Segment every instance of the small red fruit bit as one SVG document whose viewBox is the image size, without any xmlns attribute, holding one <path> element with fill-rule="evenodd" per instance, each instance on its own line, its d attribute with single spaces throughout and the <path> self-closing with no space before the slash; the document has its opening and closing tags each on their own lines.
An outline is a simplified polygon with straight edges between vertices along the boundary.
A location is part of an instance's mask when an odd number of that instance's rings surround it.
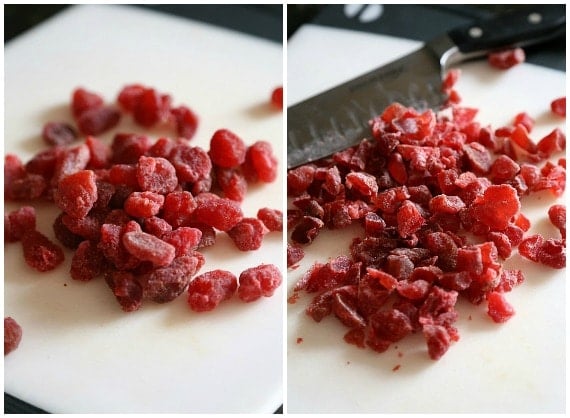
<svg viewBox="0 0 570 418">
<path fill-rule="evenodd" d="M 271 98 L 271 104 L 277 108 L 279 109 L 283 109 L 283 87 L 281 86 L 276 88 L 272 91 Z"/>
<path fill-rule="evenodd" d="M 488 311 L 487 312 L 494 322 L 500 323 L 508 321 L 515 313 L 514 309 L 505 299 L 503 294 L 495 291 L 492 291 L 487 294 Z"/>
<path fill-rule="evenodd" d="M 268 297 L 272 296 L 275 290 L 281 285 L 282 277 L 280 270 L 274 264 L 261 264 L 261 265 L 244 270 L 240 275 L 239 280 L 238 297 L 245 302 L 252 302 L 262 297 L 263 296 Z"/>
<path fill-rule="evenodd" d="M 143 232 L 127 232 L 122 237 L 122 242 L 126 250 L 131 254 L 140 260 L 145 261 L 149 261 L 155 266 L 161 267 L 169 265 L 175 257 L 175 247 L 172 245 L 150 234 Z"/>
<path fill-rule="evenodd" d="M 199 222 L 201 222 L 211 226 L 221 231 L 228 231 L 240 222 L 243 218 L 242 210 L 239 204 L 232 200 L 224 198 L 213 197 L 213 198 L 201 201 L 193 212 L 194 219 Z"/>
<path fill-rule="evenodd" d="M 178 185 L 178 180 L 174 166 L 166 159 L 159 157 L 158 158 L 141 156 L 138 161 L 136 174 L 139 185 L 143 191 L 148 191 L 162 194 L 166 194 L 174 191 Z"/>
<path fill-rule="evenodd" d="M 422 329 L 428 348 L 428 354 L 431 359 L 436 360 L 440 359 L 447 351 L 450 347 L 451 341 L 449 334 L 444 326 L 439 325 L 425 324 Z"/>
<path fill-rule="evenodd" d="M 220 167 L 228 168 L 237 167 L 245 161 L 246 150 L 247 148 L 242 139 L 234 133 L 227 129 L 220 129 L 214 133 L 210 141 L 210 148 L 209 153 L 212 163 Z"/>
<path fill-rule="evenodd" d="M 200 253 L 193 255 L 186 255 L 176 258 L 167 266 L 158 268 L 149 272 L 138 279 L 142 287 L 144 298 L 149 299 L 157 303 L 165 303 L 173 300 L 183 293 L 194 274 L 198 271 L 201 266 Z"/>
<path fill-rule="evenodd" d="M 146 191 L 144 192 L 134 192 L 129 195 L 124 204 L 124 210 L 129 215 L 136 218 L 149 218 L 159 213 L 164 203 L 165 198 L 162 194 Z"/>
<path fill-rule="evenodd" d="M 562 117 L 566 117 L 566 98 L 565 96 L 556 99 L 552 101 L 550 106 L 553 113 Z"/>
<path fill-rule="evenodd" d="M 556 204 L 551 206 L 548 211 L 549 220 L 555 227 L 559 229 L 561 235 L 565 240 L 566 230 L 566 209 L 565 205 L 560 204 Z"/>
<path fill-rule="evenodd" d="M 102 97 L 96 93 L 87 90 L 83 88 L 78 88 L 73 91 L 72 98 L 71 109 L 72 107 L 72 113 L 75 118 L 78 118 L 86 111 L 95 109 L 100 108 L 104 105 L 104 101 Z"/>
<path fill-rule="evenodd" d="M 256 218 L 244 218 L 233 227 L 227 233 L 233 241 L 237 248 L 241 251 L 253 251 L 258 249 L 261 247 L 263 236 L 269 232 L 263 223 L 263 222 Z"/>
<path fill-rule="evenodd" d="M 131 272 L 125 271 L 108 271 L 105 276 L 105 281 L 112 291 L 124 312 L 132 312 L 137 310 L 142 306 L 143 292 L 142 287 Z"/>
<path fill-rule="evenodd" d="M 64 177 L 59 183 L 54 198 L 55 202 L 59 208 L 68 214 L 76 218 L 84 218 L 92 208 L 97 199 L 97 189 L 95 175 L 92 170 L 82 170 Z"/>
<path fill-rule="evenodd" d="M 4 354 L 6 355 L 18 348 L 22 338 L 22 328 L 13 318 L 9 317 L 4 317 Z"/>
<path fill-rule="evenodd" d="M 99 135 L 115 127 L 119 123 L 121 116 L 119 111 L 111 107 L 99 107 L 101 108 L 90 109 L 83 112 L 76 121 L 80 132 L 86 135 Z"/>
<path fill-rule="evenodd" d="M 119 93 L 117 101 L 123 110 L 127 112 L 133 112 L 138 101 L 145 88 L 142 84 L 132 84 L 130 85 L 126 85 Z"/>
<path fill-rule="evenodd" d="M 162 219 L 163 219 L 167 222 L 174 228 L 187 225 L 193 219 L 193 213 L 197 206 L 197 204 L 191 193 L 187 191 L 175 191 L 166 195 L 163 207 Z"/>
<path fill-rule="evenodd" d="M 277 209 L 265 208 L 260 208 L 257 213 L 257 218 L 262 221 L 269 231 L 283 231 L 283 212 Z"/>
<path fill-rule="evenodd" d="M 41 272 L 52 270 L 61 264 L 64 260 L 64 254 L 62 249 L 43 234 L 35 230 L 30 230 L 25 233 L 21 239 L 25 262 L 31 267 Z"/>
<path fill-rule="evenodd" d="M 245 161 L 242 167 L 248 181 L 272 182 L 276 179 L 278 162 L 276 157 L 274 156 L 271 144 L 266 141 L 258 141 L 247 148 Z"/>
<path fill-rule="evenodd" d="M 145 88 L 141 94 L 137 98 L 135 102 L 134 113 L 134 120 L 140 125 L 144 127 L 149 128 L 168 119 L 170 108 L 170 101 L 168 96 L 162 95 L 153 88 Z"/>
<path fill-rule="evenodd" d="M 525 61 L 526 58 L 524 50 L 521 48 L 515 48 L 513 49 L 507 50 L 490 53 L 488 56 L 488 60 L 491 66 L 500 69 L 505 70 L 510 68 Z"/>
<path fill-rule="evenodd" d="M 60 145 L 61 146 L 68 145 L 77 139 L 77 135 L 73 127 L 66 123 L 60 122 L 49 122 L 44 125 L 42 133 L 42 137 L 47 144 L 54 146 Z"/>
<path fill-rule="evenodd" d="M 180 106 L 175 108 L 171 109 L 171 113 L 174 117 L 175 122 L 176 126 L 176 131 L 179 137 L 189 140 L 193 138 L 198 127 L 199 120 L 197 115 L 189 108 L 185 106 Z"/>
<path fill-rule="evenodd" d="M 18 242 L 26 232 L 32 230 L 36 230 L 36 213 L 34 207 L 28 206 L 24 206 L 16 210 L 10 212 L 4 215 L 4 238 L 6 242 Z"/>
<path fill-rule="evenodd" d="M 72 279 L 82 281 L 88 281 L 98 276 L 102 273 L 105 266 L 105 260 L 103 254 L 94 242 L 86 240 L 80 243 L 72 258 L 70 273 Z"/>
<path fill-rule="evenodd" d="M 236 276 L 232 273 L 228 271 L 218 269 L 201 274 L 194 278 L 190 283 L 188 287 L 188 304 L 193 311 L 200 312 L 210 311 L 216 308 L 222 301 L 230 299 L 236 292 L 238 285 Z"/>
<path fill-rule="evenodd" d="M 303 248 L 297 245 L 292 245 L 288 243 L 287 244 L 287 267 L 290 268 L 296 265 L 304 256 L 304 252 Z"/>
</svg>

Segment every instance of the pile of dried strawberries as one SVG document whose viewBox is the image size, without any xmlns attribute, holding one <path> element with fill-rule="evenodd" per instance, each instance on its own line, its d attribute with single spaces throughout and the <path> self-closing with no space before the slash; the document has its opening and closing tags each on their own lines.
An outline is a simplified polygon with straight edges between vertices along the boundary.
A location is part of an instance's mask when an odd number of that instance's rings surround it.
<svg viewBox="0 0 570 418">
<path fill-rule="evenodd" d="M 565 268 L 565 205 L 553 205 L 549 211 L 549 218 L 560 231 L 560 239 L 544 239 L 541 235 L 525 236 L 531 224 L 521 211 L 521 199 L 529 194 L 546 190 L 559 198 L 565 189 L 565 157 L 554 163 L 549 160 L 565 149 L 565 134 L 558 128 L 535 143 L 530 136 L 534 122 L 526 112 L 516 115 L 513 124 L 495 130 L 476 121 L 477 109 L 459 106 L 459 95 L 452 89 L 460 73 L 453 69 L 445 79 L 444 88 L 450 100 L 438 114 L 430 110 L 422 112 L 394 103 L 370 122 L 372 139 L 327 158 L 290 170 L 287 175 L 287 187 L 292 206 L 286 214 L 291 233 L 287 253 L 288 267 L 293 267 L 304 255 L 304 246 L 314 241 L 323 229 L 337 229 L 358 223 L 364 234 L 353 239 L 348 254 L 313 264 L 296 284 L 289 303 L 295 303 L 301 290 L 315 295 L 305 312 L 317 322 L 332 314 L 348 328 L 344 338 L 349 343 L 383 352 L 392 344 L 415 332 L 423 333 L 431 359 L 439 359 L 460 336 L 454 324 L 459 316 L 455 308 L 459 296 L 475 304 L 487 303 L 489 316 L 496 322 L 506 322 L 515 312 L 504 295 L 524 280 L 523 271 L 504 269 L 501 263 L 517 248 L 522 256 L 553 268 Z M 565 97 L 552 104 L 553 111 L 565 117 Z"/>
<path fill-rule="evenodd" d="M 198 125 L 198 116 L 187 106 L 173 106 L 171 96 L 140 84 L 124 86 L 118 95 L 117 105 L 106 105 L 101 95 L 79 87 L 72 93 L 71 110 L 77 129 L 65 123 L 52 122 L 45 125 L 41 135 L 50 148 L 40 152 L 24 164 L 17 155 L 6 154 L 4 169 L 5 200 L 28 203 L 5 215 L 5 242 L 21 242 L 26 263 L 39 271 L 53 270 L 64 261 L 63 246 L 73 250 L 70 273 L 74 280 L 87 281 L 102 276 L 124 311 L 138 310 L 145 299 L 160 303 L 171 301 L 187 290 L 190 309 L 201 312 L 214 309 L 219 303 L 235 295 L 245 302 L 271 296 L 283 280 L 279 268 L 272 264 L 261 264 L 245 270 L 237 277 L 230 271 L 214 270 L 194 277 L 206 261 L 201 249 L 215 244 L 217 233 L 226 233 L 234 242 L 238 251 L 252 251 L 260 248 L 264 236 L 272 231 L 282 231 L 282 211 L 278 208 L 260 207 L 256 217 L 246 217 L 240 205 L 246 195 L 248 184 L 273 182 L 277 178 L 278 161 L 269 142 L 261 140 L 249 145 L 229 129 L 220 129 L 212 135 L 209 151 L 190 144 Z M 164 137 L 154 141 L 145 134 L 116 133 L 110 145 L 95 136 L 116 127 L 122 117 L 131 117 L 141 127 L 170 126 L 176 139 Z M 62 211 L 52 224 L 58 244 L 36 229 L 36 212 L 29 202 L 51 201 Z M 73 144 L 81 134 L 87 137 L 80 145 Z M 272 104 L 278 108 L 278 100 L 271 98 Z"/>
</svg>

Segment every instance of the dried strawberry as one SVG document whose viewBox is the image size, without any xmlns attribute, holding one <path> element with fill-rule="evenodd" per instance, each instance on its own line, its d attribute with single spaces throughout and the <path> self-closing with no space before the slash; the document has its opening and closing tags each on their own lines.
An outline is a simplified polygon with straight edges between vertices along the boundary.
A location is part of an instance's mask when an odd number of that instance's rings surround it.
<svg viewBox="0 0 570 418">
<path fill-rule="evenodd" d="M 228 271 L 218 269 L 207 272 L 200 275 L 193 279 L 188 287 L 188 302 L 192 310 L 198 312 L 210 311 L 216 308 L 222 301 L 230 299 L 236 292 L 238 285 L 236 276 Z"/>
<path fill-rule="evenodd" d="M 9 317 L 4 317 L 4 354 L 6 355 L 18 348 L 22 338 L 22 328 L 13 318 Z"/>
</svg>

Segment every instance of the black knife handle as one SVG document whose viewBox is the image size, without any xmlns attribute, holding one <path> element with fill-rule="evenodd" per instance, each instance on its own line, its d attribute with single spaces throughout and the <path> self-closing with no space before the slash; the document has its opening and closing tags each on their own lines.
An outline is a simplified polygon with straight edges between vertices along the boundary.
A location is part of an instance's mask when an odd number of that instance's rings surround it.
<svg viewBox="0 0 570 418">
<path fill-rule="evenodd" d="M 463 27 L 455 29 L 448 33 L 449 36 L 462 53 L 473 53 L 506 48 L 521 47 L 557 38 L 565 33 L 565 4 L 555 5 L 533 5 L 512 12 L 508 12 L 487 20 L 479 21 Z"/>
</svg>

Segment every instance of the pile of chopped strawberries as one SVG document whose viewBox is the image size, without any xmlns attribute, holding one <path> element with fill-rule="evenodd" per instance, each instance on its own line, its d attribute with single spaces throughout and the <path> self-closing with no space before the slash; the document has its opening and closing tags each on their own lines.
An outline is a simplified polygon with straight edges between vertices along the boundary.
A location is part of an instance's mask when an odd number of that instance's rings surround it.
<svg viewBox="0 0 570 418">
<path fill-rule="evenodd" d="M 71 110 L 76 126 L 57 122 L 46 123 L 41 134 L 49 148 L 38 153 L 25 163 L 12 153 L 5 156 L 5 200 L 25 203 L 21 207 L 5 215 L 5 242 L 21 242 L 26 263 L 39 272 L 52 271 L 64 261 L 64 247 L 73 251 L 70 272 L 71 278 L 82 282 L 102 277 L 124 311 L 136 311 L 146 299 L 165 304 L 187 291 L 189 308 L 198 312 L 211 310 L 234 295 L 246 303 L 272 296 L 283 280 L 280 270 L 274 264 L 262 263 L 245 270 L 237 277 L 229 271 L 213 270 L 196 276 L 205 263 L 204 248 L 215 244 L 217 234 L 226 233 L 235 244 L 236 251 L 252 251 L 260 249 L 265 234 L 282 231 L 282 211 L 278 208 L 260 207 L 256 215 L 247 217 L 242 211 L 241 203 L 246 197 L 248 184 L 273 182 L 277 178 L 278 161 L 269 142 L 261 140 L 248 145 L 236 134 L 225 128 L 212 133 L 209 150 L 191 144 L 198 125 L 198 117 L 188 106 L 173 106 L 171 96 L 139 84 L 124 86 L 118 95 L 117 104 L 106 104 L 102 96 L 80 87 L 72 93 Z M 96 136 L 115 128 L 122 117 L 131 117 L 141 127 L 167 126 L 172 128 L 173 139 L 163 136 L 155 141 L 143 134 L 116 133 L 109 145 Z M 54 203 L 61 211 L 52 224 L 57 242 L 53 242 L 36 228 L 36 212 L 32 204 L 45 201 Z M 80 135 L 86 136 L 78 145 Z"/>
<path fill-rule="evenodd" d="M 535 121 L 526 113 L 517 114 L 512 125 L 494 130 L 475 121 L 477 109 L 459 106 L 459 95 L 452 89 L 460 73 L 453 69 L 443 83 L 450 100 L 442 111 L 435 113 L 431 110 L 422 112 L 394 103 L 370 122 L 372 139 L 313 163 L 288 170 L 287 189 L 293 204 L 286 215 L 291 237 L 287 249 L 287 266 L 294 268 L 303 257 L 305 246 L 312 243 L 323 229 L 335 230 L 354 224 L 361 225 L 363 235 L 355 237 L 344 255 L 313 264 L 295 285 L 289 303 L 295 303 L 301 291 L 314 295 L 305 313 L 318 322 L 332 314 L 347 328 L 344 338 L 348 343 L 382 352 L 411 333 L 422 332 L 431 359 L 440 359 L 460 334 L 455 326 L 458 316 L 455 306 L 459 297 L 476 304 L 486 303 L 488 314 L 494 322 L 505 322 L 515 314 L 505 295 L 525 280 L 522 270 L 503 268 L 502 263 L 517 249 L 522 256 L 552 268 L 565 268 L 565 206 L 555 205 L 549 209 L 549 219 L 560 232 L 560 238 L 546 239 L 539 235 L 527 236 L 531 223 L 521 211 L 521 198 L 543 190 L 559 198 L 565 190 L 565 157 L 552 164 L 551 159 L 565 150 L 565 134 L 558 128 L 536 142 L 530 136 Z M 561 105 L 553 105 L 553 111 L 564 117 Z"/>
</svg>

